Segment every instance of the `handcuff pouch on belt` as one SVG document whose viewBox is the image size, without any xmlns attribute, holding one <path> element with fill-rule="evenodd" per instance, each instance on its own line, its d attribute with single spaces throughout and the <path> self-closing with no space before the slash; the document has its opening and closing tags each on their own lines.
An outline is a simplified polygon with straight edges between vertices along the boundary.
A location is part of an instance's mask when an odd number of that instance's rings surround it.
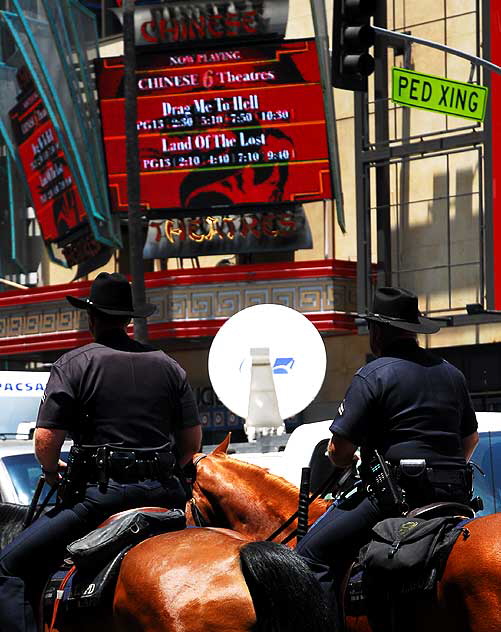
<svg viewBox="0 0 501 632">
<path fill-rule="evenodd" d="M 148 479 L 158 480 L 163 482 L 172 477 L 176 462 L 175 456 L 170 449 L 170 443 L 155 449 L 127 449 L 110 445 L 90 446 L 73 446 L 68 457 L 68 463 L 60 489 L 60 496 L 63 502 L 77 502 L 83 494 L 88 483 L 97 483 L 101 492 L 105 492 L 110 479 L 122 484 L 135 483 Z"/>
</svg>

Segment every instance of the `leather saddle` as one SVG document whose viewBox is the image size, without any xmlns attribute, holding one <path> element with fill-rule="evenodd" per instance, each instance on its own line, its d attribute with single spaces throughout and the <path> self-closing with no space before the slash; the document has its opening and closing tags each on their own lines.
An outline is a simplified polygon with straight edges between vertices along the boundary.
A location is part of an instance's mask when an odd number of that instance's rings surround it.
<svg viewBox="0 0 501 632">
<path fill-rule="evenodd" d="M 111 607 L 115 587 L 122 561 L 129 550 L 141 541 L 158 534 L 184 529 L 186 525 L 185 513 L 180 510 L 169 510 L 158 507 L 144 507 L 121 512 L 110 517 L 95 530 L 68 546 L 69 556 L 58 571 L 51 576 L 43 592 L 42 601 L 43 620 L 51 631 L 56 625 L 58 630 L 62 623 L 81 622 L 88 615 L 95 617 L 97 611 L 102 612 Z"/>
</svg>

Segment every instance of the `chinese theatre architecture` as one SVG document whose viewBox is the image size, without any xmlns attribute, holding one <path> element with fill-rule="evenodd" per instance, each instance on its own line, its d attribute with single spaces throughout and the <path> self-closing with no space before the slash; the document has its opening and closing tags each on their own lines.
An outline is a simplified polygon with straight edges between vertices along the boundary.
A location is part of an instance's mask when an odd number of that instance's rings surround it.
<svg viewBox="0 0 501 632">
<path fill-rule="evenodd" d="M 258 303 L 278 303 L 294 308 L 307 316 L 319 330 L 327 335 L 352 333 L 354 329 L 353 316 L 345 314 L 356 309 L 355 263 L 330 260 L 284 264 L 265 264 L 156 272 L 147 275 L 147 300 L 157 306 L 157 311 L 148 321 L 150 338 L 158 346 L 168 348 L 175 340 L 181 348 L 187 339 L 201 340 L 212 337 L 226 320 L 241 309 Z M 82 297 L 88 296 L 91 282 L 80 282 L 71 284 L 5 292 L 0 295 L 0 352 L 2 356 L 22 360 L 23 356 L 42 361 L 69 349 L 85 344 L 91 340 L 84 314 L 72 308 L 65 299 L 66 294 Z"/>
</svg>

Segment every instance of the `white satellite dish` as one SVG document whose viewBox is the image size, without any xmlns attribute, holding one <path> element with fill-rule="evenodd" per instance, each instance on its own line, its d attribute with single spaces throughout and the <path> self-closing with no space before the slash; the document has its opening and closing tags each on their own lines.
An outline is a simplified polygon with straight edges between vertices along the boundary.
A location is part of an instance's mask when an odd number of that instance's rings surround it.
<svg viewBox="0 0 501 632">
<path fill-rule="evenodd" d="M 210 349 L 208 363 L 209 375 L 214 391 L 225 406 L 238 416 L 248 420 L 252 365 L 252 349 L 256 365 L 256 351 L 269 350 L 269 363 L 271 367 L 280 417 L 285 420 L 304 410 L 314 400 L 322 385 L 326 370 L 326 352 L 324 343 L 317 329 L 305 316 L 293 309 L 278 304 L 261 304 L 244 309 L 233 316 L 221 327 L 214 339 Z"/>
</svg>

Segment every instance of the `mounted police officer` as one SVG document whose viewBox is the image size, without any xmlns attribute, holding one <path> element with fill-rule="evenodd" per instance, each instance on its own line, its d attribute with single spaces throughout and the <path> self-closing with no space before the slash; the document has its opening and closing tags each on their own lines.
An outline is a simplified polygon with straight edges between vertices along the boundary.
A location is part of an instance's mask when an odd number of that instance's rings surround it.
<svg viewBox="0 0 501 632">
<path fill-rule="evenodd" d="M 438 322 L 422 317 L 419 311 L 417 297 L 408 290 L 396 288 L 379 288 L 375 293 L 372 312 L 364 316 L 368 321 L 371 348 L 376 358 L 356 373 L 330 428 L 333 434 L 327 451 L 335 466 L 346 467 L 352 464 L 357 447 L 361 447 L 363 489 L 370 485 L 372 493 L 354 494 L 353 499 L 329 509 L 300 542 L 297 550 L 307 561 L 328 593 L 334 599 L 334 586 L 338 587 L 350 561 L 354 561 L 360 547 L 369 540 L 372 527 L 382 519 L 402 513 L 402 498 L 411 509 L 437 501 L 454 501 L 466 504 L 470 502 L 472 489 L 471 470 L 467 464 L 478 442 L 477 421 L 463 374 L 443 359 L 418 346 L 416 333 L 432 334 L 439 330 Z M 373 471 L 381 472 L 377 455 L 392 478 L 390 487 L 406 494 L 396 498 L 380 493 Z"/>
<path fill-rule="evenodd" d="M 0 553 L 0 627 L 3 632 L 33 632 L 37 630 L 36 617 L 30 605 L 50 571 L 56 570 L 64 558 L 67 545 L 96 527 L 111 514 L 140 506 L 185 507 L 186 494 L 175 472 L 190 461 L 201 445 L 201 430 L 196 403 L 184 370 L 167 354 L 128 338 L 126 328 L 132 317 L 147 317 L 154 312 L 155 306 L 147 305 L 141 310 L 133 310 L 131 287 L 126 278 L 119 274 L 100 273 L 94 281 L 89 298 L 84 300 L 68 296 L 68 301 L 77 308 L 87 310 L 89 327 L 95 342 L 67 353 L 54 363 L 39 412 L 35 434 L 35 452 L 47 482 L 52 485 L 60 483 L 58 504 L 24 531 Z M 59 460 L 60 451 L 67 434 L 75 440 L 67 466 Z"/>
</svg>

